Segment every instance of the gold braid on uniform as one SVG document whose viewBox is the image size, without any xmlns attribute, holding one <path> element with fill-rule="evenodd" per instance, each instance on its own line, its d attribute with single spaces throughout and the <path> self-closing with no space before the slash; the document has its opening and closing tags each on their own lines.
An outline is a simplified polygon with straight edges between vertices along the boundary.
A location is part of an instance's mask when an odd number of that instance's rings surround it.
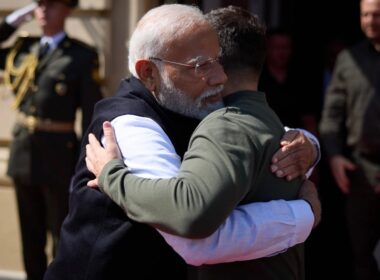
<svg viewBox="0 0 380 280">
<path fill-rule="evenodd" d="M 14 102 L 12 104 L 12 109 L 17 109 L 20 105 L 26 94 L 29 88 L 34 81 L 35 73 L 36 68 L 38 64 L 38 58 L 33 54 L 27 54 L 23 59 L 22 63 L 18 67 L 14 63 L 19 47 L 20 48 L 21 44 L 19 43 L 11 50 L 7 57 L 6 62 L 5 68 L 4 79 L 5 85 L 11 88 L 16 95 Z"/>
</svg>

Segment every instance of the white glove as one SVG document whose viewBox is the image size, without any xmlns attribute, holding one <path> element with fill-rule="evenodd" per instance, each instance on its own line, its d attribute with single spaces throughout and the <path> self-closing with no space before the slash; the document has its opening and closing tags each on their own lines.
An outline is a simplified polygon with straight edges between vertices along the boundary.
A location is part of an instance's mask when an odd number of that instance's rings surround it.
<svg viewBox="0 0 380 280">
<path fill-rule="evenodd" d="M 18 9 L 10 14 L 5 19 L 7 23 L 15 28 L 17 28 L 24 23 L 31 20 L 32 18 L 32 14 L 34 10 L 38 5 L 36 2 L 34 2 L 30 4 L 19 9 Z"/>
</svg>

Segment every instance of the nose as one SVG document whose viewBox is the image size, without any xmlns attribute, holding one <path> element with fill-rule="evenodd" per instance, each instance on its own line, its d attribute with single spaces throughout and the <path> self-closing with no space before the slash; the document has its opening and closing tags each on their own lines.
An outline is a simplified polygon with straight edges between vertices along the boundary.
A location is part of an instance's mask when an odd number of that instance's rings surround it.
<svg viewBox="0 0 380 280">
<path fill-rule="evenodd" d="M 207 82 L 208 82 L 209 86 L 214 86 L 223 85 L 226 83 L 228 78 L 227 77 L 226 73 L 225 73 L 222 65 L 218 62 L 216 62 L 213 70 Z"/>
</svg>

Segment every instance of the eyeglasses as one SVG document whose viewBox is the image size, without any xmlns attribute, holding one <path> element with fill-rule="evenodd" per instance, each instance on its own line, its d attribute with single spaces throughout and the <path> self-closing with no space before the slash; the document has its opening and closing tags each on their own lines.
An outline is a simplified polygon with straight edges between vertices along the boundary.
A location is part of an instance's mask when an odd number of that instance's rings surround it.
<svg viewBox="0 0 380 280">
<path fill-rule="evenodd" d="M 215 58 L 209 58 L 205 60 L 199 61 L 198 61 L 194 64 L 185 63 L 177 62 L 160 58 L 156 57 L 149 57 L 150 60 L 154 60 L 157 61 L 181 66 L 186 67 L 190 69 L 194 69 L 195 76 L 200 77 L 204 77 L 208 75 L 214 67 L 215 63 L 219 63 L 219 57 Z M 199 60 L 198 56 L 195 60 Z"/>
</svg>

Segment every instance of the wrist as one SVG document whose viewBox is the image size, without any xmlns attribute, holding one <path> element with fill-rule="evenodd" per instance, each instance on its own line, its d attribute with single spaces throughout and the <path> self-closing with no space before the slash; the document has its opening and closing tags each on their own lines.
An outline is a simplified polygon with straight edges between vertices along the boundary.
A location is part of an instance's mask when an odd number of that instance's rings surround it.
<svg viewBox="0 0 380 280">
<path fill-rule="evenodd" d="M 313 160 L 312 160 L 310 168 L 314 167 L 319 161 L 321 156 L 320 147 L 318 142 L 313 138 L 309 138 L 309 139 L 312 144 L 312 146 Z"/>
</svg>

